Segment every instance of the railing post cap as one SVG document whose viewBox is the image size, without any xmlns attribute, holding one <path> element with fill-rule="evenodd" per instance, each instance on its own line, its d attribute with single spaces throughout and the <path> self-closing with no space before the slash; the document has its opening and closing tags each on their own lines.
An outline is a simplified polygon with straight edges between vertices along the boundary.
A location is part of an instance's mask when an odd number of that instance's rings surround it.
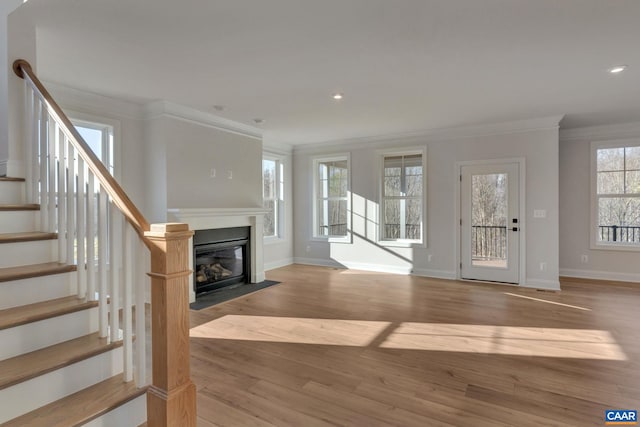
<svg viewBox="0 0 640 427">
<path fill-rule="evenodd" d="M 161 223 L 159 224 L 151 224 L 150 231 L 154 233 L 161 233 L 182 232 L 190 230 L 188 224 L 182 223 Z"/>
<path fill-rule="evenodd" d="M 24 78 L 23 72 L 23 68 L 25 69 L 32 70 L 32 68 L 30 64 L 27 60 L 22 59 L 18 59 L 13 62 L 12 68 L 13 67 L 14 72 L 18 77 L 23 78 Z"/>
</svg>

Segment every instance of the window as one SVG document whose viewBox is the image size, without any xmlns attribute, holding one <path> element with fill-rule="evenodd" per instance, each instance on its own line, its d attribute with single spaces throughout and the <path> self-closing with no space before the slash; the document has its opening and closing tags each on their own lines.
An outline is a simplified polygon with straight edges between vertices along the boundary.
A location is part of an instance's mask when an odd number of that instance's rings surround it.
<svg viewBox="0 0 640 427">
<path fill-rule="evenodd" d="M 284 226 L 283 219 L 284 171 L 283 163 L 280 159 L 270 158 L 265 158 L 262 163 L 263 177 L 263 206 L 268 211 L 264 217 L 264 224 L 263 233 L 264 237 L 282 237 L 282 231 Z"/>
<path fill-rule="evenodd" d="M 314 237 L 343 240 L 348 238 L 350 225 L 349 214 L 349 156 L 339 156 L 341 157 L 314 159 L 314 206 L 315 210 L 314 217 Z"/>
<path fill-rule="evenodd" d="M 114 175 L 114 127 L 110 125 L 74 120 L 73 121 L 74 126 L 96 155 L 108 169 L 111 174 Z"/>
<path fill-rule="evenodd" d="M 592 153 L 593 159 L 592 186 L 593 190 L 592 229 L 592 244 L 598 248 L 611 247 L 618 249 L 640 250 L 640 142 L 624 144 L 601 143 L 593 145 Z"/>
<path fill-rule="evenodd" d="M 382 159 L 382 176 L 381 237 L 380 241 L 397 241 L 422 242 L 423 238 L 424 175 L 423 153 L 415 153 L 397 154 L 383 154 Z"/>
</svg>

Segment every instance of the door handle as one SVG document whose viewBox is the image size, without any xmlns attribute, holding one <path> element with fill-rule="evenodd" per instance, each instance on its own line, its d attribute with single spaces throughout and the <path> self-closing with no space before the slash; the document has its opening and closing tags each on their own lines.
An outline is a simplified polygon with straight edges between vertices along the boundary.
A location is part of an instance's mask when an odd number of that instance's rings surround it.
<svg viewBox="0 0 640 427">
<path fill-rule="evenodd" d="M 514 227 L 510 230 L 516 232 L 519 230 L 518 227 Z"/>
</svg>

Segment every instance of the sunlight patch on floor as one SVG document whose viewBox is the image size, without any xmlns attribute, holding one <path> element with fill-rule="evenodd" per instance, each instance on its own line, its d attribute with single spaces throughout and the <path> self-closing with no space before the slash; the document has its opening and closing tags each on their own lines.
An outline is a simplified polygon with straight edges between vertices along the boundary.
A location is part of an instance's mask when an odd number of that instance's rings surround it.
<svg viewBox="0 0 640 427">
<path fill-rule="evenodd" d="M 406 349 L 432 351 L 444 351 L 470 353 L 529 356 L 607 360 L 627 360 L 626 355 L 609 332 L 600 330 L 522 327 L 483 325 L 414 323 L 404 322 L 381 343 L 380 347 L 394 349 Z"/>
<path fill-rule="evenodd" d="M 262 316 L 227 315 L 196 327 L 192 328 L 190 332 L 190 337 L 275 342 L 306 344 L 351 346 L 365 347 L 375 339 L 383 330 L 389 326 L 390 322 L 329 319 L 297 318 Z"/>
<path fill-rule="evenodd" d="M 591 311 L 591 309 L 583 307 L 566 304 L 547 300 L 532 297 L 521 295 L 506 292 L 503 294 L 510 296 L 526 299 L 534 301 L 546 303 L 565 307 L 572 308 L 585 311 Z"/>
<path fill-rule="evenodd" d="M 604 360 L 628 360 L 626 355 L 609 332 L 601 330 L 550 328 L 434 323 L 403 322 L 391 327 L 392 322 L 353 320 L 239 315 L 227 315 L 191 329 L 190 337 L 200 338 L 304 344 L 347 346 L 361 347 L 374 346 L 387 349 L 412 350 L 526 356 Z"/>
</svg>

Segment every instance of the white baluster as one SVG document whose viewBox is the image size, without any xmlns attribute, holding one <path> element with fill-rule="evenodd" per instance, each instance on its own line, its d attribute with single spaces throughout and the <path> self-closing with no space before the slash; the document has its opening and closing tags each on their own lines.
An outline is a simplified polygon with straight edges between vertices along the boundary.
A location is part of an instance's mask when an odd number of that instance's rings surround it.
<svg viewBox="0 0 640 427">
<path fill-rule="evenodd" d="M 122 252 L 122 238 L 121 215 L 115 204 L 110 203 L 110 217 L 109 240 L 110 246 L 109 255 L 110 277 L 110 325 L 111 341 L 114 342 L 120 339 L 119 334 L 120 330 L 119 321 L 121 274 L 121 269 L 120 271 Z"/>
<path fill-rule="evenodd" d="M 40 165 L 40 186 L 39 190 L 40 198 L 40 231 L 50 231 L 48 211 L 49 198 L 50 196 L 48 192 L 49 186 L 49 176 L 48 169 L 49 165 L 48 158 L 47 133 L 48 123 L 47 125 L 48 115 L 44 106 L 40 99 L 38 103 L 39 128 L 38 132 Z"/>
<path fill-rule="evenodd" d="M 34 116 L 33 93 L 29 84 L 25 81 L 24 89 L 25 105 L 24 117 L 25 133 L 25 140 L 26 144 L 25 149 L 26 184 L 25 193 L 27 203 L 32 203 L 34 202 L 32 182 L 33 182 L 33 165 L 32 161 L 33 157 L 33 128 Z"/>
<path fill-rule="evenodd" d="M 33 90 L 31 90 L 32 110 L 33 113 L 31 126 L 32 130 L 31 133 L 32 157 L 30 160 L 32 163 L 32 172 L 30 185 L 32 197 L 29 201 L 33 203 L 40 203 L 39 193 L 40 179 L 40 172 L 39 139 L 38 135 L 39 123 L 39 100 Z"/>
<path fill-rule="evenodd" d="M 95 261 L 96 255 L 95 251 L 96 237 L 96 196 L 94 184 L 94 174 L 88 169 L 88 183 L 86 188 L 87 194 L 87 213 L 86 218 L 87 230 L 87 234 L 86 238 L 87 242 L 87 296 L 88 300 L 92 301 L 96 301 L 96 265 Z"/>
<path fill-rule="evenodd" d="M 104 192 L 101 185 L 98 191 L 98 265 L 99 282 L 98 284 L 99 300 L 99 311 L 100 337 L 108 337 L 108 311 L 107 300 L 108 296 L 107 271 L 108 226 L 107 221 L 108 197 L 105 191 Z"/>
<path fill-rule="evenodd" d="M 57 190 L 58 228 L 58 258 L 60 263 L 66 263 L 68 259 L 65 242 L 67 238 L 66 227 L 66 203 L 65 186 L 67 182 L 65 161 L 66 157 L 64 140 L 65 138 L 62 129 L 56 126 L 55 139 L 53 142 L 57 147 L 57 151 L 58 155 L 57 160 L 58 167 Z"/>
<path fill-rule="evenodd" d="M 74 248 L 76 241 L 75 231 L 76 227 L 75 222 L 75 212 L 76 214 L 75 203 L 76 190 L 74 187 L 76 179 L 75 164 L 75 151 L 73 146 L 65 136 L 62 141 L 67 147 L 67 184 L 66 203 L 67 207 L 66 214 L 67 214 L 66 221 L 66 240 L 67 245 L 66 249 L 68 263 L 75 263 L 75 259 Z M 61 200 L 61 203 L 65 203 L 65 200 Z"/>
<path fill-rule="evenodd" d="M 56 156 L 56 128 L 55 121 L 47 114 L 47 132 L 46 136 L 47 140 L 49 158 L 48 165 L 49 180 L 48 195 L 48 223 L 50 232 L 57 232 L 59 228 L 56 218 L 56 208 L 59 201 L 56 196 L 56 191 L 57 187 L 56 182 L 56 165 L 57 161 Z"/>
<path fill-rule="evenodd" d="M 147 249 L 140 238 L 136 238 L 134 263 L 135 267 L 135 302 L 136 306 L 135 313 L 136 318 L 135 322 L 136 326 L 136 339 L 135 343 L 136 347 L 136 385 L 140 387 L 147 384 L 146 373 L 146 293 L 148 276 L 147 275 L 147 266 L 149 265 L 146 259 L 146 255 Z"/>
<path fill-rule="evenodd" d="M 78 171 L 76 188 L 77 190 L 77 200 L 76 204 L 77 208 L 77 256 L 78 298 L 87 298 L 87 275 L 85 255 L 86 231 L 88 221 L 86 221 L 85 212 L 86 201 L 85 196 L 85 167 L 83 159 L 78 154 Z"/>
<path fill-rule="evenodd" d="M 123 351 L 124 355 L 124 372 L 125 382 L 133 381 L 133 337 L 132 314 L 134 257 L 133 248 L 134 244 L 133 240 L 134 236 L 133 229 L 125 220 L 124 225 L 124 271 L 123 302 L 123 331 L 124 347 Z"/>
</svg>

